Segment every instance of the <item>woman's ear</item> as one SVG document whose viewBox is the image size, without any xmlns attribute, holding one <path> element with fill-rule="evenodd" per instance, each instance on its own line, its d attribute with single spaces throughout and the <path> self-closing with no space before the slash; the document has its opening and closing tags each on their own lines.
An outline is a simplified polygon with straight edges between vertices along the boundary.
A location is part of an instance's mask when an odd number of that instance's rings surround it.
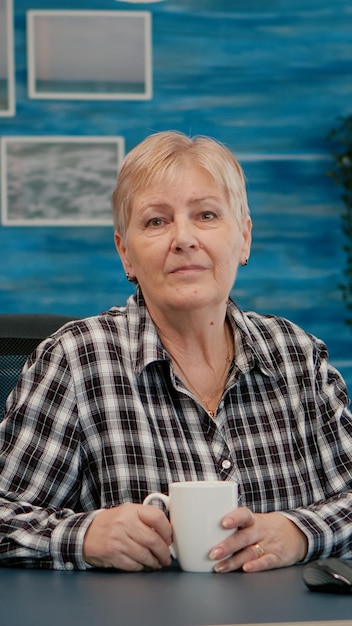
<svg viewBox="0 0 352 626">
<path fill-rule="evenodd" d="M 131 265 L 128 259 L 127 247 L 124 238 L 120 235 L 118 231 L 114 231 L 114 240 L 116 249 L 120 257 L 125 272 L 129 279 L 129 280 L 133 280 L 135 278 L 133 270 Z"/>
<path fill-rule="evenodd" d="M 243 221 L 242 229 L 243 241 L 243 245 L 241 257 L 241 261 L 243 265 L 247 264 L 250 255 L 252 236 L 252 221 L 250 216 Z"/>
</svg>

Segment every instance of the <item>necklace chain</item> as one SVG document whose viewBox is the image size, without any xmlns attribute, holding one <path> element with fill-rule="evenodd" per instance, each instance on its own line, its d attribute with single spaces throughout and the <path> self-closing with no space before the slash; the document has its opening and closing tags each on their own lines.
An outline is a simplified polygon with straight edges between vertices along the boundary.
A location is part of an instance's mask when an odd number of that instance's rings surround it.
<svg viewBox="0 0 352 626">
<path fill-rule="evenodd" d="M 227 326 L 225 326 L 227 353 L 225 360 L 225 365 L 220 378 L 219 377 L 219 382 L 212 396 L 209 400 L 205 400 L 202 394 L 200 394 L 183 369 L 176 358 L 172 357 L 172 359 L 181 378 L 186 384 L 189 389 L 204 405 L 209 415 L 214 419 L 216 411 L 217 410 L 211 409 L 211 403 L 215 401 L 217 406 L 218 401 L 222 394 L 229 370 L 232 359 L 231 358 L 231 343 Z"/>
</svg>

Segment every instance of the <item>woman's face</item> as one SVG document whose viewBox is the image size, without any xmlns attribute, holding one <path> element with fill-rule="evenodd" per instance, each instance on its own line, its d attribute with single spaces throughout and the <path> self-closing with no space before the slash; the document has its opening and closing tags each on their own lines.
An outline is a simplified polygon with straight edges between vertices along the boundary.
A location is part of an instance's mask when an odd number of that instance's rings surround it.
<svg viewBox="0 0 352 626">
<path fill-rule="evenodd" d="M 172 182 L 163 181 L 154 184 L 134 196 L 128 228 L 124 240 L 115 232 L 115 242 L 126 272 L 130 278 L 137 278 L 151 315 L 172 310 L 187 310 L 223 304 L 229 294 L 236 276 L 238 265 L 249 256 L 251 237 L 251 221 L 248 217 L 240 227 L 226 199 L 207 172 L 186 162 Z"/>
</svg>

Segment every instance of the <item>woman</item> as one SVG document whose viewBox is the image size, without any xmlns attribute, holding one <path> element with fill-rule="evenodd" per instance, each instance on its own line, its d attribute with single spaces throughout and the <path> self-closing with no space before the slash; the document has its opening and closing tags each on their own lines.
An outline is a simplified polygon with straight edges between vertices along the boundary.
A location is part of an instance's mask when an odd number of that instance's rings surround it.
<svg viewBox="0 0 352 626">
<path fill-rule="evenodd" d="M 223 526 L 235 532 L 209 552 L 216 572 L 266 570 L 329 555 L 352 557 L 352 467 L 351 463 L 352 421 L 345 384 L 336 370 L 328 365 L 325 345 L 285 319 L 241 311 L 228 297 L 239 265 L 247 264 L 250 251 L 251 227 L 243 175 L 239 164 L 225 147 L 209 138 L 190 139 L 178 132 L 153 134 L 128 154 L 122 166 L 113 195 L 115 242 L 128 279 L 139 285 L 125 307 L 114 307 L 102 315 L 66 325 L 41 345 L 27 366 L 7 405 L 7 415 L 1 427 L 0 522 L 0 558 L 2 563 L 57 568 L 115 567 L 134 572 L 145 567 L 157 569 L 170 564 L 171 527 L 164 513 L 155 506 L 142 507 L 143 498 L 152 491 L 166 491 L 170 482 L 182 480 L 236 480 L 239 484 L 241 506 L 222 519 Z"/>
</svg>

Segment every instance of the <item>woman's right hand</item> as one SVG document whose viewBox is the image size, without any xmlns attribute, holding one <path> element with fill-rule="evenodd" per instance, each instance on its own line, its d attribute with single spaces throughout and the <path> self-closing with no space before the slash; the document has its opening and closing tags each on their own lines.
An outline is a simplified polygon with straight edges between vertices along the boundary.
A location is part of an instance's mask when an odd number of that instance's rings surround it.
<svg viewBox="0 0 352 626">
<path fill-rule="evenodd" d="M 144 567 L 159 569 L 170 564 L 171 560 L 169 547 L 172 542 L 172 533 L 171 526 L 166 516 L 160 508 L 153 506 L 144 506 L 139 504 L 127 503 L 119 506 L 101 511 L 96 515 L 85 534 L 83 545 L 83 557 L 86 563 L 95 567 L 107 568 L 111 567 L 128 571 L 141 571 Z"/>
</svg>

